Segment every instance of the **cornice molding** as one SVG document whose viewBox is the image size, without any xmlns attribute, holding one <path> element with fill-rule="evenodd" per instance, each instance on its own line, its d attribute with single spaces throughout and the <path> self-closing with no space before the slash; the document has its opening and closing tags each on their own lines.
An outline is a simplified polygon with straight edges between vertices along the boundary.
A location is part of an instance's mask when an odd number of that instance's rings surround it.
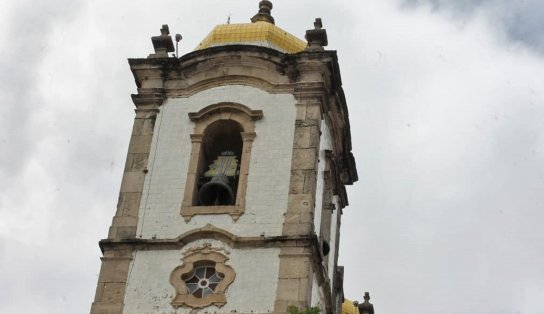
<svg viewBox="0 0 544 314">
<path fill-rule="evenodd" d="M 307 247 L 318 246 L 318 239 L 316 235 L 286 236 L 266 236 L 244 237 L 237 236 L 227 231 L 209 224 L 203 227 L 191 230 L 175 238 L 165 239 L 105 239 L 100 241 L 99 244 L 102 251 L 113 250 L 120 248 L 136 250 L 165 250 L 180 249 L 192 242 L 204 239 L 214 239 L 225 243 L 234 248 L 283 247 L 295 246 L 302 247 Z"/>
</svg>

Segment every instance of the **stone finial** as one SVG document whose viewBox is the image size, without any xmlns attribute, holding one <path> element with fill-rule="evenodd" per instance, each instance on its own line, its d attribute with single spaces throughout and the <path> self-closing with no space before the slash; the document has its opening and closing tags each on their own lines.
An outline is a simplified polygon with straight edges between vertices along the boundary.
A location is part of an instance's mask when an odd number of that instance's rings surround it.
<svg viewBox="0 0 544 314">
<path fill-rule="evenodd" d="M 328 42 L 326 30 L 321 27 L 323 27 L 321 18 L 316 18 L 314 24 L 314 29 L 308 30 L 307 29 L 305 37 L 308 43 L 308 48 L 307 46 L 306 51 L 323 51 L 324 49 L 323 47 L 328 45 Z"/>
<path fill-rule="evenodd" d="M 169 32 L 169 28 L 166 24 L 162 26 L 160 31 L 162 35 L 154 36 L 151 38 L 155 53 L 148 56 L 148 58 L 167 58 L 169 52 L 173 52 L 175 51 L 172 39 Z"/>
<path fill-rule="evenodd" d="M 374 314 L 374 310 L 373 306 L 374 305 L 369 302 L 370 299 L 369 292 L 365 292 L 364 298 L 364 302 L 359 304 L 357 301 L 353 302 L 353 303 L 358 309 L 359 314 Z"/>
<path fill-rule="evenodd" d="M 317 29 L 322 29 L 322 27 L 323 27 L 321 18 L 316 18 L 314 22 L 314 28 Z"/>
<path fill-rule="evenodd" d="M 268 22 L 273 24 L 275 23 L 274 19 L 271 14 L 271 9 L 272 11 L 273 6 L 271 2 L 267 0 L 263 0 L 259 2 L 259 11 L 256 15 L 251 18 L 251 22 L 254 23 L 258 21 L 263 21 Z"/>
</svg>

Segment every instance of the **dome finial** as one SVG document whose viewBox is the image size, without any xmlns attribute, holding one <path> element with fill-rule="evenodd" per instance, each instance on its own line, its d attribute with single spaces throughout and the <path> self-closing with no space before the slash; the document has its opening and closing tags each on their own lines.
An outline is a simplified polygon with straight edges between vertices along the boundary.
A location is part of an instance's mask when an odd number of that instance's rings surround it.
<svg viewBox="0 0 544 314">
<path fill-rule="evenodd" d="M 273 6 L 271 2 L 267 0 L 263 0 L 259 2 L 259 11 L 256 15 L 251 18 L 251 21 L 254 23 L 258 21 L 263 21 L 268 22 L 274 24 L 274 19 L 271 14 L 271 9 L 272 11 Z"/>
<path fill-rule="evenodd" d="M 364 298 L 364 302 L 360 304 L 357 301 L 353 302 L 354 306 L 358 308 L 358 310 L 359 314 L 372 314 L 376 313 L 374 312 L 373 303 L 372 305 L 369 301 L 370 299 L 369 292 L 365 292 Z"/>
</svg>

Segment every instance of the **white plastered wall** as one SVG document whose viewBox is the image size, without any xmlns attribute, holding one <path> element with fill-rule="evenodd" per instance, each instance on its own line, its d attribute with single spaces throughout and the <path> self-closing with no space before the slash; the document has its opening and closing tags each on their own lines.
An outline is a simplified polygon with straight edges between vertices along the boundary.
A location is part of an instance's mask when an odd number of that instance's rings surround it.
<svg viewBox="0 0 544 314">
<path fill-rule="evenodd" d="M 148 173 L 145 180 L 140 208 L 137 235 L 142 238 L 174 238 L 187 231 L 210 224 L 239 236 L 280 236 L 282 231 L 283 215 L 287 207 L 287 203 L 296 112 L 295 108 L 296 100 L 292 94 L 271 94 L 251 86 L 229 85 L 209 89 L 186 98 L 168 98 L 161 107 L 157 118 L 148 165 Z M 187 224 L 179 213 L 185 188 L 191 148 L 190 134 L 194 133 L 194 123 L 188 119 L 188 112 L 197 112 L 205 107 L 220 102 L 231 102 L 243 104 L 253 110 L 263 110 L 264 118 L 254 123 L 257 136 L 253 142 L 247 187 L 245 212 L 235 223 L 229 215 L 196 215 Z"/>
<path fill-rule="evenodd" d="M 334 288 L 333 283 L 335 272 L 335 257 L 337 248 L 336 243 L 337 237 L 340 236 L 338 228 L 338 219 L 340 219 L 339 215 L 340 215 L 338 196 L 334 195 L 332 201 L 336 209 L 332 214 L 331 225 L 330 251 L 330 253 L 328 256 L 329 261 L 328 262 L 328 276 L 331 284 L 330 288 L 332 294 Z"/>
<path fill-rule="evenodd" d="M 326 162 L 325 151 L 330 150 L 332 146 L 331 141 L 331 137 L 329 128 L 327 125 L 326 121 L 322 121 L 321 126 L 321 132 L 319 152 L 319 157 L 316 188 L 315 203 L 314 220 L 315 232 L 318 236 L 320 234 L 323 209 L 323 204 L 324 173 Z"/>
<path fill-rule="evenodd" d="M 320 142 L 319 159 L 316 192 L 316 202 L 314 220 L 315 231 L 319 236 L 321 228 L 321 223 L 323 211 L 323 199 L 324 177 L 324 173 L 326 161 L 325 150 L 332 150 L 332 139 L 330 131 L 325 119 L 321 124 L 321 133 Z M 325 258 L 328 258 L 328 274 L 331 291 L 334 288 L 332 284 L 333 282 L 335 271 L 335 253 L 337 249 L 336 244 L 336 239 L 338 235 L 337 225 L 338 219 L 338 209 L 339 208 L 338 196 L 334 195 L 332 201 L 336 209 L 332 214 L 330 230 L 331 232 L 329 244 L 330 246 L 330 254 Z"/>
<path fill-rule="evenodd" d="M 325 151 L 331 149 L 331 140 L 330 131 L 325 120 L 323 120 L 321 124 L 321 132 L 319 152 L 319 158 L 317 176 L 316 190 L 315 201 L 314 222 L 315 234 L 320 235 L 323 209 L 324 176 L 324 172 L 326 163 Z M 324 306 L 323 302 L 324 298 L 322 288 L 318 283 L 316 275 L 314 272 L 312 280 L 311 305 L 313 307 L 319 307 L 324 314 Z"/>
<path fill-rule="evenodd" d="M 177 309 L 173 308 L 170 303 L 175 294 L 175 290 L 169 282 L 171 272 L 178 266 L 182 264 L 181 260 L 184 254 L 188 249 L 201 247 L 205 244 L 211 244 L 211 247 L 225 255 L 230 259 L 225 263 L 234 269 L 236 276 L 233 282 L 226 291 L 227 302 L 225 306 L 219 308 L 215 306 L 206 307 L 202 312 L 215 313 L 268 313 L 273 311 L 276 294 L 279 265 L 279 248 L 245 249 L 233 249 L 218 240 L 199 240 L 189 244 L 180 250 L 140 251 L 136 252 L 130 268 L 124 302 L 124 314 L 173 314 L 190 313 L 192 309 L 186 307 Z"/>
<path fill-rule="evenodd" d="M 310 306 L 313 307 L 318 307 L 321 309 L 321 313 L 325 313 L 324 309 L 325 309 L 323 302 L 324 298 L 321 287 L 319 286 L 315 272 L 313 275 L 312 282 L 312 286 L 311 299 Z"/>
</svg>

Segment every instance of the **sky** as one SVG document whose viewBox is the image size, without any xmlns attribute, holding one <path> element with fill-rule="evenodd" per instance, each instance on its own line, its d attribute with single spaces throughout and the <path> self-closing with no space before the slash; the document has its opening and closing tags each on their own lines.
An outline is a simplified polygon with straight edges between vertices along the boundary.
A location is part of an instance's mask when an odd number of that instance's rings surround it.
<svg viewBox="0 0 544 314">
<path fill-rule="evenodd" d="M 316 17 L 321 17 L 329 39 L 328 49 L 337 50 L 351 119 L 353 147 L 360 180 L 348 189 L 350 206 L 344 209 L 340 261 L 345 267 L 344 292 L 349 299 L 362 301 L 363 292 L 368 290 L 378 314 L 454 314 L 458 313 L 497 314 L 544 314 L 544 52 L 544 0 L 334 0 L 275 0 L 273 13 L 277 25 L 302 38 Z M 137 92 L 126 58 L 143 58 L 153 51 L 150 36 L 158 35 L 161 24 L 169 24 L 172 34 L 181 33 L 180 54 L 189 53 L 216 24 L 225 23 L 230 13 L 232 23 L 245 22 L 256 13 L 258 1 L 88 0 L 5 0 L 0 3 L 0 185 L 0 313 L 88 313 L 93 299 L 100 265 L 98 241 L 105 238 L 114 213 L 134 114 L 130 94 Z"/>
</svg>

